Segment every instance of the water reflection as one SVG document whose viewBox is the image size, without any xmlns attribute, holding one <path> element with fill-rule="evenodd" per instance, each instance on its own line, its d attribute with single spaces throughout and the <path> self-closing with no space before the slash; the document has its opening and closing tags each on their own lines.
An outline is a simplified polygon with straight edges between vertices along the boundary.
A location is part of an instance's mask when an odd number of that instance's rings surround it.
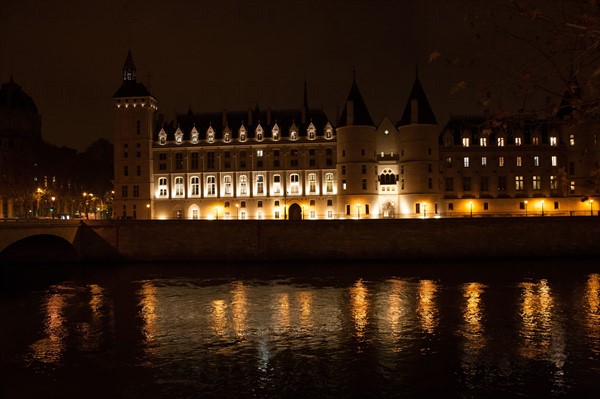
<svg viewBox="0 0 600 399">
<path fill-rule="evenodd" d="M 140 314 L 142 321 L 142 325 L 141 329 L 147 343 L 150 344 L 155 339 L 157 331 L 157 309 L 158 305 L 157 293 L 157 289 L 151 281 L 144 281 L 139 292 L 141 309 Z"/>
<path fill-rule="evenodd" d="M 585 315 L 585 319 L 591 348 L 596 354 L 600 354 L 600 274 L 590 274 L 587 280 L 585 294 L 585 306 L 586 310 Z"/>
<path fill-rule="evenodd" d="M 300 328 L 303 330 L 310 330 L 313 328 L 312 313 L 313 296 L 311 292 L 307 291 L 300 291 L 297 295 L 299 303 L 300 309 Z"/>
<path fill-rule="evenodd" d="M 215 335 L 222 337 L 226 335 L 227 331 L 227 305 L 224 300 L 213 300 L 211 304 L 212 326 Z"/>
<path fill-rule="evenodd" d="M 351 314 L 354 324 L 357 338 L 363 338 L 366 331 L 368 320 L 368 313 L 369 303 L 367 297 L 368 291 L 363 282 L 360 278 L 350 290 L 351 310 Z"/>
<path fill-rule="evenodd" d="M 72 296 L 71 289 L 65 286 L 56 286 L 48 296 L 43 308 L 45 314 L 45 318 L 43 330 L 44 337 L 30 345 L 31 358 L 36 361 L 49 364 L 59 362 L 65 349 L 65 342 L 68 332 L 66 324 L 65 309 L 68 302 L 68 297 Z"/>
<path fill-rule="evenodd" d="M 238 338 L 243 338 L 246 333 L 246 321 L 248 310 L 247 288 L 242 281 L 237 281 L 232 284 L 231 291 L 233 315 L 233 323 L 235 334 Z"/>
<path fill-rule="evenodd" d="M 485 347 L 486 339 L 482 321 L 483 317 L 483 309 L 481 301 L 481 295 L 483 294 L 485 287 L 483 284 L 474 282 L 465 284 L 462 289 L 465 300 L 463 311 L 463 322 L 462 335 L 466 341 L 464 341 L 465 351 L 471 356 L 477 356 L 479 352 Z"/>
<path fill-rule="evenodd" d="M 524 358 L 532 360 L 543 360 L 554 366 L 552 382 L 558 393 L 564 388 L 565 383 L 564 366 L 566 358 L 566 341 L 564 326 L 559 314 L 551 288 L 547 280 L 543 279 L 537 282 L 524 282 L 520 284 L 521 292 L 521 307 L 520 311 L 521 321 L 521 327 L 520 331 L 521 341 L 519 352 Z"/>
<path fill-rule="evenodd" d="M 428 334 L 433 334 L 438 323 L 438 311 L 436 303 L 436 295 L 438 288 L 436 282 L 429 280 L 420 280 L 418 287 L 418 293 L 417 314 L 419 318 L 421 329 Z"/>
</svg>

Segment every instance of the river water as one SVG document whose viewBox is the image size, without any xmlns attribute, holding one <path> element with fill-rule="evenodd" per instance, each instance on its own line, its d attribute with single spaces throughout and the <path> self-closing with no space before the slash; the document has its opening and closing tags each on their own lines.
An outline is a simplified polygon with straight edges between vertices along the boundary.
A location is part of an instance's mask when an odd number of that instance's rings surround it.
<svg viewBox="0 0 600 399">
<path fill-rule="evenodd" d="M 0 310 L 0 398 L 364 398 L 598 397 L 600 390 L 600 268 L 595 260 L 498 260 L 461 263 L 361 264 L 200 265 L 160 264 L 85 266 L 64 270 L 56 276 L 45 267 L 3 276 Z"/>
</svg>

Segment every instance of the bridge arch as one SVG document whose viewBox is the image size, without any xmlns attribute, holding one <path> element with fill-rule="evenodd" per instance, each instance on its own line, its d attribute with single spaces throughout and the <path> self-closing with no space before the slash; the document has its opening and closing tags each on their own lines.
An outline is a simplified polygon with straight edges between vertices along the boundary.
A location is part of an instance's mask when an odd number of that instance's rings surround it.
<svg viewBox="0 0 600 399">
<path fill-rule="evenodd" d="M 38 234 L 15 241 L 0 252 L 0 261 L 9 263 L 13 262 L 22 263 L 57 263 L 78 261 L 79 257 L 75 247 L 69 241 L 62 237 L 50 234 Z"/>
</svg>

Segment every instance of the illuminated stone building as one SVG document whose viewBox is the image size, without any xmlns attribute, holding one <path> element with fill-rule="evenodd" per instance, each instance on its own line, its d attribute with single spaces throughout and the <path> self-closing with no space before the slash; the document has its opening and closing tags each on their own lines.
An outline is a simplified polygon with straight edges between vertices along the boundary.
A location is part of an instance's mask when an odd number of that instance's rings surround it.
<svg viewBox="0 0 600 399">
<path fill-rule="evenodd" d="M 458 216 L 539 213 L 545 205 L 548 214 L 566 210 L 579 212 L 592 209 L 593 203 L 582 203 L 580 198 L 597 194 L 589 189 L 589 175 L 597 163 L 579 152 L 594 145 L 594 157 L 598 158 L 598 144 L 584 140 L 592 133 L 565 129 L 565 117 L 542 121 L 520 118 L 498 124 L 486 117 L 455 117 L 441 130 L 417 75 L 399 123 L 395 123 L 386 117 L 377 124 L 373 121 L 354 78 L 339 120 L 333 124 L 321 109 L 310 108 L 305 85 L 303 106 L 297 109 L 283 110 L 253 108 L 245 111 L 202 113 L 189 112 L 179 114 L 168 124 L 158 118 L 158 100 L 136 78 L 135 65 L 130 52 L 123 67 L 123 82 L 113 97 L 116 112 L 114 217 L 145 219 L 337 219 Z"/>
</svg>

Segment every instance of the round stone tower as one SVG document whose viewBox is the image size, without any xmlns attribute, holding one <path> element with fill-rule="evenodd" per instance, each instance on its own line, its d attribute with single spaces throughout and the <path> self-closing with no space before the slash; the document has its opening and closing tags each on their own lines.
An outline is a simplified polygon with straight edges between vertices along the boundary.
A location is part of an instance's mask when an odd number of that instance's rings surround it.
<svg viewBox="0 0 600 399">
<path fill-rule="evenodd" d="M 338 217 L 343 218 L 352 218 L 357 219 L 377 217 L 378 210 L 374 209 L 377 205 L 377 167 L 375 127 L 358 87 L 354 78 L 347 100 L 336 129 L 337 143 Z"/>
</svg>

